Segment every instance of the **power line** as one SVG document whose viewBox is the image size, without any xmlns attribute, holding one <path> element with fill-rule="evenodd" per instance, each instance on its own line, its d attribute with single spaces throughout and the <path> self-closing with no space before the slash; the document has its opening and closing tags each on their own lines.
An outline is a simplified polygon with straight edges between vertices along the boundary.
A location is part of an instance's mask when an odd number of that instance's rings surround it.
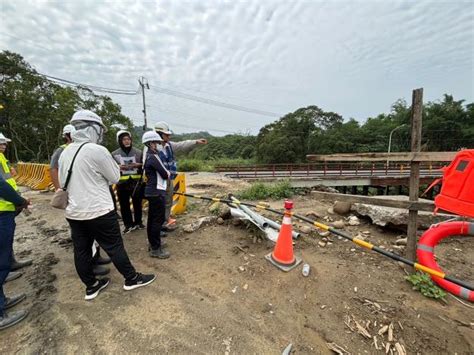
<svg viewBox="0 0 474 355">
<path fill-rule="evenodd" d="M 202 97 L 194 95 L 184 93 L 176 90 L 168 89 L 161 87 L 153 85 L 151 86 L 151 90 L 164 94 L 173 96 L 189 100 L 200 102 L 206 104 L 225 108 L 234 110 L 252 113 L 265 116 L 274 117 L 279 117 L 283 116 L 283 114 L 266 111 L 261 110 L 233 104 L 215 100 Z"/>
<path fill-rule="evenodd" d="M 138 89 L 135 91 L 124 89 L 118 89 L 102 87 L 88 84 L 85 84 L 73 81 L 52 76 L 38 72 L 38 74 L 51 80 L 63 84 L 78 87 L 83 87 L 91 89 L 89 90 L 114 94 L 125 95 L 136 95 L 140 92 Z"/>
</svg>

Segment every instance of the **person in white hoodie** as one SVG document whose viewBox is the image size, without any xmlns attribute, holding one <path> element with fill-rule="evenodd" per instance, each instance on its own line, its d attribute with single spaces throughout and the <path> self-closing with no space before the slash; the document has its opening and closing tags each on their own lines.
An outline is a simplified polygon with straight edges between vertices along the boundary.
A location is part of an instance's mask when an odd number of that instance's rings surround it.
<svg viewBox="0 0 474 355">
<path fill-rule="evenodd" d="M 59 162 L 59 176 L 60 184 L 64 186 L 69 174 L 68 195 L 68 203 L 65 213 L 66 218 L 71 228 L 71 236 L 73 241 L 75 266 L 80 279 L 86 286 L 85 300 L 90 300 L 96 297 L 102 289 L 108 286 L 109 282 L 108 278 L 97 279 L 93 272 L 92 251 L 92 246 L 95 239 L 103 250 L 108 254 L 117 270 L 122 274 L 125 279 L 124 290 L 130 290 L 147 285 L 155 280 L 155 274 L 145 275 L 137 272 L 131 263 L 124 246 L 121 234 L 117 214 L 109 190 L 109 185 L 116 183 L 120 180 L 120 170 L 109 151 L 101 145 L 106 128 L 99 116 L 90 110 L 80 110 L 74 114 L 70 122 L 76 129 L 72 135 L 73 141 L 61 155 Z"/>
</svg>

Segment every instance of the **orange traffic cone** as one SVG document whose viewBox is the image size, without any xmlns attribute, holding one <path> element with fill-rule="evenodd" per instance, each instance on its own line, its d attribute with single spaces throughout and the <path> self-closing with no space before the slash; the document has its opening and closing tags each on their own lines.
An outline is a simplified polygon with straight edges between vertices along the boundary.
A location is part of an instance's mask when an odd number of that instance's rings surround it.
<svg viewBox="0 0 474 355">
<path fill-rule="evenodd" d="M 295 267 L 301 262 L 301 258 L 296 257 L 293 252 L 292 226 L 291 217 L 291 211 L 293 207 L 293 202 L 286 200 L 285 203 L 285 212 L 279 235 L 273 252 L 267 255 L 266 254 L 266 259 L 270 261 L 273 265 L 284 271 L 289 271 Z"/>
</svg>

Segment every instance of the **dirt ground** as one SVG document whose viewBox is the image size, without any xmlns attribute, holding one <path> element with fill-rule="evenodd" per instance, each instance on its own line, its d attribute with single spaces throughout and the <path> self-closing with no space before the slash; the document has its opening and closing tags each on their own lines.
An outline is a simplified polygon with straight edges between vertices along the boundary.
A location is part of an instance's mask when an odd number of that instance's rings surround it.
<svg viewBox="0 0 474 355">
<path fill-rule="evenodd" d="M 172 256 L 167 260 L 156 260 L 147 256 L 146 231 L 136 231 L 126 235 L 124 239 L 130 258 L 140 272 L 156 272 L 158 278 L 152 285 L 130 292 L 123 291 L 121 275 L 111 266 L 111 285 L 93 301 L 84 301 L 84 288 L 75 272 L 68 226 L 61 211 L 50 208 L 48 202 L 52 195 L 31 191 L 24 193 L 33 200 L 32 216 L 18 216 L 14 250 L 19 258 L 34 258 L 34 265 L 25 269 L 23 277 L 6 285 L 6 294 L 26 292 L 28 297 L 17 309 L 29 309 L 30 313 L 26 321 L 0 333 L 0 354 L 59 354 L 161 353 L 200 354 L 279 354 L 292 342 L 294 353 L 331 354 L 326 343 L 334 343 L 352 354 L 384 354 L 388 333 L 379 336 L 378 331 L 385 325 L 393 324 L 393 339 L 389 352 L 395 354 L 394 344 L 398 342 L 411 354 L 474 354 L 473 304 L 465 306 L 449 295 L 444 302 L 431 300 L 414 291 L 405 279 L 405 272 L 398 264 L 376 254 L 361 249 L 350 242 L 331 237 L 323 248 L 318 244 L 322 238 L 315 232 L 296 240 L 295 251 L 312 267 L 309 277 L 302 277 L 301 266 L 288 273 L 281 272 L 263 258 L 274 247 L 254 229 L 228 221 L 203 226 L 194 233 L 184 233 L 182 226 L 209 214 L 208 204 L 199 200 L 189 200 L 188 213 L 178 217 L 179 228 L 165 239 Z M 449 273 L 473 282 L 474 238 L 450 238 L 436 249 L 440 263 Z M 246 185 L 242 182 L 234 182 L 204 174 L 188 174 L 188 191 L 210 195 L 234 191 Z M 367 230 L 367 240 L 390 249 L 400 232 L 379 229 L 366 220 L 361 220 L 361 225 L 345 228 L 352 234 Z M 309 195 L 294 197 L 296 213 L 304 213 L 311 210 L 335 220 L 344 218 L 328 214 L 329 203 L 314 200 Z M 358 324 L 367 331 L 365 336 L 358 332 Z M 282 201 L 273 201 L 271 206 L 282 207 Z"/>
</svg>

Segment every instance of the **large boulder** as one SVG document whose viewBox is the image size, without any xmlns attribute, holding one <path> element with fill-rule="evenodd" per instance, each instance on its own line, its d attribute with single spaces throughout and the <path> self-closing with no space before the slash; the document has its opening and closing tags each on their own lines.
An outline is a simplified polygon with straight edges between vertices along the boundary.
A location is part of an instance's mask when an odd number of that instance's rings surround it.
<svg viewBox="0 0 474 355">
<path fill-rule="evenodd" d="M 372 221 L 372 223 L 382 227 L 391 227 L 406 231 L 407 228 L 409 211 L 405 209 L 387 207 L 358 203 L 353 203 L 351 210 L 361 216 L 369 217 Z M 439 223 L 448 219 L 452 218 L 452 216 L 444 214 L 434 214 L 430 212 L 426 212 L 418 211 L 418 227 L 422 229 L 428 229 L 433 224 Z M 391 198 L 401 200 L 409 198 L 406 196 L 380 196 L 380 198 Z"/>
</svg>

